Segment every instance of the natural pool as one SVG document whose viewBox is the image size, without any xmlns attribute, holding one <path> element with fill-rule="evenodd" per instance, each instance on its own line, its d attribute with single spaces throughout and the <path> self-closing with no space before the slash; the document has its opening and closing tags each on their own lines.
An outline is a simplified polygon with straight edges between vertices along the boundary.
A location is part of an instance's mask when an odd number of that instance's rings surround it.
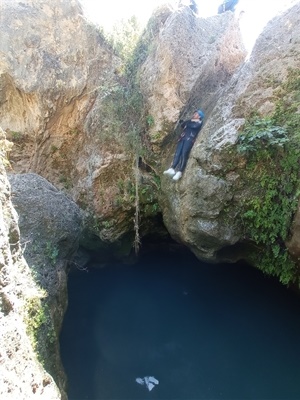
<svg viewBox="0 0 300 400">
<path fill-rule="evenodd" d="M 300 399 L 300 298 L 273 280 L 264 276 L 258 271 L 245 265 L 210 265 L 199 262 L 189 253 L 166 253 L 147 256 L 135 265 L 116 265 L 106 268 L 72 272 L 69 277 L 69 306 L 65 317 L 61 338 L 61 354 L 69 382 L 69 400 L 87 399 L 100 400 L 129 400 L 158 399 L 162 400 L 235 399 L 280 399 L 285 400 Z M 151 391 L 136 382 L 136 377 L 154 376 L 159 382 Z"/>
</svg>

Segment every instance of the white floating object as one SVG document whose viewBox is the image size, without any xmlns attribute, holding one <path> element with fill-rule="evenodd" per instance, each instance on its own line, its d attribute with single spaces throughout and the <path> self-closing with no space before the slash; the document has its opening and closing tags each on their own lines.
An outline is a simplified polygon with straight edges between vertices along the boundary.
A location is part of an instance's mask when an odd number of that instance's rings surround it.
<svg viewBox="0 0 300 400">
<path fill-rule="evenodd" d="M 145 384 L 150 392 L 155 386 L 159 384 L 159 382 L 155 377 L 151 376 L 146 376 L 148 377 L 140 378 L 136 378 L 136 382 L 139 384 L 143 385 Z"/>
</svg>

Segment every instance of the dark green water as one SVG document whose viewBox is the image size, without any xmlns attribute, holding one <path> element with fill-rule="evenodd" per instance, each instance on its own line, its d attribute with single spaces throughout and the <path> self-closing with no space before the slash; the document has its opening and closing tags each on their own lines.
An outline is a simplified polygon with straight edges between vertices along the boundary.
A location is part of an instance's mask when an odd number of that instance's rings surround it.
<svg viewBox="0 0 300 400">
<path fill-rule="evenodd" d="M 158 399 L 162 400 L 235 399 L 281 399 L 285 400 L 300 399 L 300 299 L 282 286 L 251 268 L 244 265 L 208 265 L 200 263 L 191 255 L 176 255 L 167 254 L 149 258 L 134 266 L 121 265 L 87 272 L 76 271 L 69 276 L 69 306 L 65 319 L 61 336 L 61 350 L 63 362 L 69 379 L 69 399 L 128 400 Z M 160 381 L 151 392 L 135 382 L 136 378 L 151 375 Z"/>
</svg>

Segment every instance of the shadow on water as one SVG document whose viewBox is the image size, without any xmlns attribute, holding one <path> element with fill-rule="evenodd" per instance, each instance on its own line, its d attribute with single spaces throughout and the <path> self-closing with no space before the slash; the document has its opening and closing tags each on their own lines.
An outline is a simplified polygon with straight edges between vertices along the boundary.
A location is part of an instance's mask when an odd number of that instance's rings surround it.
<svg viewBox="0 0 300 400">
<path fill-rule="evenodd" d="M 281 285 L 252 268 L 242 264 L 232 265 L 209 265 L 201 263 L 191 254 L 159 254 L 145 259 L 133 266 L 117 265 L 106 268 L 72 272 L 69 277 L 69 306 L 65 317 L 61 338 L 61 352 L 69 383 L 69 400 L 118 400 L 125 399 L 132 400 L 155 399 L 165 400 L 232 399 L 280 399 L 291 400 L 300 398 L 300 298 Z M 159 380 L 159 384 L 151 391 L 135 382 L 135 378 L 150 375 Z"/>
</svg>

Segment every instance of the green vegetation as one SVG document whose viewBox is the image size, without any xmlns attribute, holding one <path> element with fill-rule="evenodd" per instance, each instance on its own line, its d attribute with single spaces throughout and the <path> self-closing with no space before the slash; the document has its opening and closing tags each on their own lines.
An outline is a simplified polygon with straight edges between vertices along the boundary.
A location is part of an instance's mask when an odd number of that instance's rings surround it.
<svg viewBox="0 0 300 400">
<path fill-rule="evenodd" d="M 59 253 L 59 251 L 57 247 L 52 245 L 51 243 L 47 242 L 46 245 L 46 255 L 52 265 L 54 265 L 56 264 Z"/>
<path fill-rule="evenodd" d="M 58 151 L 58 147 L 54 145 L 51 145 L 50 152 L 53 154 Z"/>
<path fill-rule="evenodd" d="M 117 203 L 126 205 L 134 203 L 135 212 L 133 229 L 135 233 L 134 247 L 137 253 L 140 243 L 139 230 L 142 207 L 140 196 L 144 189 L 144 185 L 139 164 L 147 155 L 147 159 L 151 159 L 151 150 L 146 139 L 146 131 L 154 122 L 153 116 L 147 114 L 145 103 L 140 87 L 138 71 L 139 67 L 147 57 L 154 35 L 159 28 L 158 22 L 150 20 L 147 28 L 142 34 L 134 16 L 116 28 L 114 33 L 108 38 L 115 52 L 123 59 L 123 67 L 119 69 L 119 81 L 114 87 L 101 87 L 102 99 L 102 128 L 99 134 L 100 139 L 105 142 L 108 147 L 113 147 L 114 153 L 117 145 L 126 151 L 132 163 L 132 174 L 124 178 L 123 187 L 120 189 L 120 179 L 118 183 L 119 193 L 116 199 Z M 155 182 L 155 173 L 147 172 L 151 176 Z M 156 189 L 156 185 L 151 185 L 152 191 Z M 152 193 L 153 198 L 158 196 Z M 158 210 L 158 206 L 152 209 Z"/>
<path fill-rule="evenodd" d="M 112 47 L 116 52 L 119 55 L 126 61 L 133 53 L 141 34 L 141 28 L 136 17 L 133 16 L 127 20 L 123 20 L 114 25 L 112 33 L 107 35 L 106 36 L 108 40 Z"/>
<path fill-rule="evenodd" d="M 299 194 L 300 128 L 300 115 L 297 111 L 300 106 L 299 100 L 300 76 L 300 71 L 290 71 L 288 78 L 284 84 L 277 91 L 278 99 L 275 112 L 272 116 L 264 118 L 254 114 L 245 125 L 243 132 L 240 134 L 237 146 L 238 152 L 247 159 L 245 170 L 241 173 L 250 190 L 251 200 L 244 201 L 242 215 L 246 237 L 252 240 L 263 249 L 257 256 L 256 263 L 261 270 L 278 278 L 284 284 L 295 282 L 300 283 L 296 264 L 287 251 L 284 243 L 288 239 L 289 231 L 294 214 L 297 208 Z"/>
<path fill-rule="evenodd" d="M 45 337 L 48 343 L 53 344 L 57 342 L 57 336 L 53 324 L 49 308 L 45 301 L 45 299 L 43 298 L 34 297 L 27 300 L 25 307 L 25 321 L 27 329 L 27 333 L 31 340 L 33 346 L 38 356 L 39 361 L 45 366 L 47 360 L 44 359 L 43 354 L 45 354 L 45 346 L 46 348 Z"/>
<path fill-rule="evenodd" d="M 24 138 L 24 134 L 22 132 L 16 131 L 9 131 L 9 136 L 10 134 L 11 139 L 13 142 L 17 142 L 17 143 L 22 141 Z"/>
<path fill-rule="evenodd" d="M 154 120 L 153 116 L 149 115 L 146 117 L 147 126 L 148 125 L 150 127 L 154 125 Z"/>
<path fill-rule="evenodd" d="M 59 178 L 59 182 L 62 183 L 65 189 L 70 189 L 72 187 L 72 183 L 71 178 L 68 177 L 64 175 L 61 175 Z"/>
<path fill-rule="evenodd" d="M 148 149 L 146 144 L 144 135 L 148 127 L 154 124 L 153 116 L 147 114 L 145 108 L 145 102 L 140 89 L 138 70 L 140 66 L 145 60 L 150 50 L 153 39 L 159 28 L 159 22 L 154 19 L 150 19 L 147 27 L 142 33 L 135 17 L 133 17 L 117 26 L 114 31 L 108 38 L 113 48 L 123 61 L 123 65 L 119 71 L 119 79 L 117 84 L 113 87 L 108 87 L 104 86 L 100 88 L 103 98 L 103 110 L 102 114 L 103 128 L 101 132 L 101 138 L 107 136 L 109 140 L 113 139 L 125 147 L 131 154 L 143 156 Z"/>
<path fill-rule="evenodd" d="M 103 229 L 109 229 L 113 227 L 116 222 L 116 221 L 112 219 L 108 220 L 102 220 L 98 218 L 94 215 L 89 215 L 90 223 L 94 231 L 99 234 Z"/>
</svg>

